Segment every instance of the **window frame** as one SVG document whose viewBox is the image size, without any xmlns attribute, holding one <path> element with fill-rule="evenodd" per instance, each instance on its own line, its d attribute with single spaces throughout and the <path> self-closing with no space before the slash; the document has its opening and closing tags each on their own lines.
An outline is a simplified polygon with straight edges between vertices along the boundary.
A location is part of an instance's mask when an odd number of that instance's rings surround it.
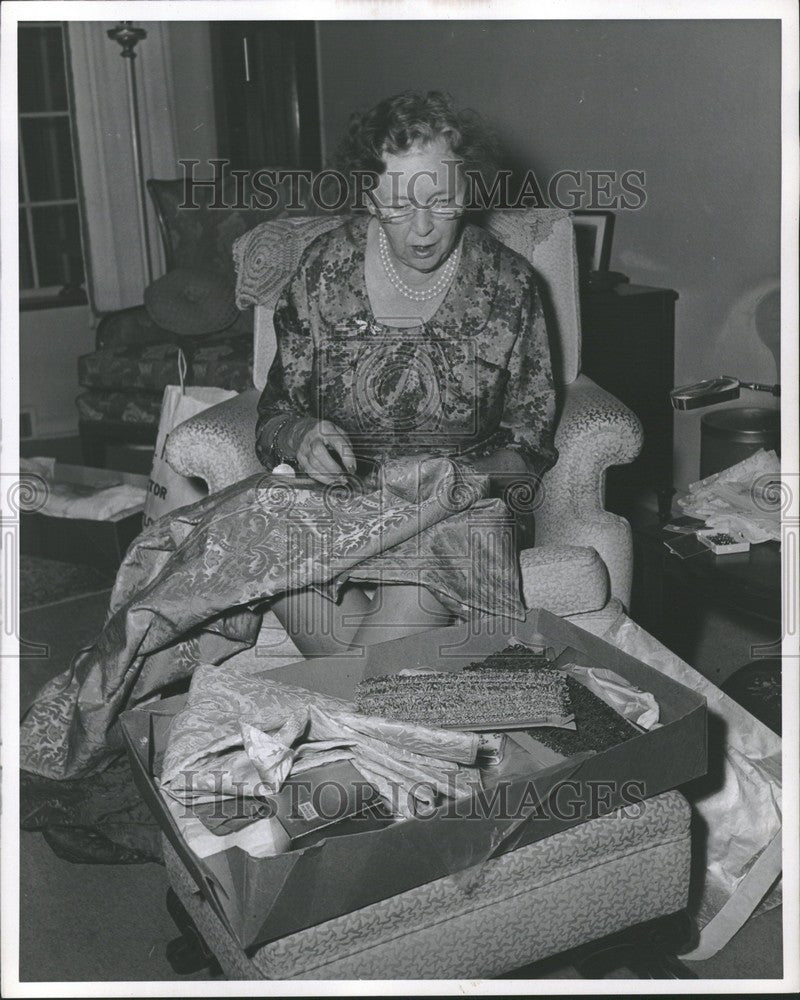
<svg viewBox="0 0 800 1000">
<path fill-rule="evenodd" d="M 19 32 L 25 29 L 59 28 L 66 86 L 66 109 L 38 111 L 22 111 L 19 92 L 17 103 L 17 121 L 18 163 L 20 187 L 18 194 L 18 224 L 25 227 L 28 241 L 30 265 L 34 281 L 34 288 L 19 288 L 19 308 L 23 311 L 88 304 L 88 297 L 85 287 L 87 279 L 86 268 L 87 257 L 84 243 L 82 210 L 79 183 L 77 146 L 71 88 L 71 77 L 67 42 L 66 23 L 61 21 L 22 21 L 17 24 L 19 53 Z M 26 167 L 22 123 L 29 120 L 54 120 L 65 117 L 69 123 L 70 156 L 74 179 L 75 195 L 70 198 L 51 198 L 32 200 L 30 196 L 30 182 Z M 38 285 L 39 277 L 34 232 L 33 213 L 36 208 L 76 206 L 78 217 L 78 231 L 83 267 L 83 278 L 80 285 Z M 20 246 L 22 233 L 20 229 L 18 242 Z"/>
</svg>

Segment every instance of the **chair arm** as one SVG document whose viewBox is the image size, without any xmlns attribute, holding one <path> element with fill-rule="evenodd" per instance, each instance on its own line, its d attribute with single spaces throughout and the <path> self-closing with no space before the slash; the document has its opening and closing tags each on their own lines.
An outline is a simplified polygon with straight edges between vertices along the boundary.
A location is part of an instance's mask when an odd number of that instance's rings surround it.
<svg viewBox="0 0 800 1000">
<path fill-rule="evenodd" d="M 610 466 L 629 463 L 638 455 L 643 443 L 643 433 L 640 421 L 627 407 L 584 375 L 580 375 L 574 382 L 566 387 L 563 408 L 556 435 L 559 457 L 557 463 L 543 478 L 540 505 L 536 513 L 536 545 L 576 545 L 593 547 L 600 555 L 608 568 L 612 595 L 628 606 L 632 579 L 632 541 L 630 527 L 625 519 L 603 509 L 605 473 Z"/>
<path fill-rule="evenodd" d="M 202 478 L 208 485 L 209 493 L 215 493 L 227 486 L 263 470 L 255 452 L 255 431 L 259 391 L 254 388 L 205 410 L 176 427 L 167 438 L 166 460 L 178 474 Z"/>
<path fill-rule="evenodd" d="M 151 318 L 144 306 L 137 306 L 105 314 L 101 319 L 96 330 L 96 351 L 132 345 L 143 345 L 153 343 L 175 342 L 179 339 L 175 334 L 160 327 Z"/>
<path fill-rule="evenodd" d="M 613 513 L 601 510 L 593 518 L 573 521 L 560 532 L 551 532 L 546 541 L 539 529 L 539 521 L 536 522 L 536 544 L 546 546 L 562 546 L 568 544 L 572 546 L 590 547 L 598 553 L 607 569 L 610 594 L 621 602 L 626 608 L 630 607 L 633 571 L 633 542 L 631 528 L 626 519 Z"/>
<path fill-rule="evenodd" d="M 527 608 L 541 607 L 561 616 L 597 611 L 607 605 L 609 594 L 609 574 L 603 561 L 593 548 L 573 545 L 556 546 L 538 546 L 521 551 L 519 557 L 520 570 L 524 600 Z"/>
<path fill-rule="evenodd" d="M 605 470 L 610 466 L 630 463 L 640 452 L 643 442 L 643 431 L 638 418 L 618 400 L 585 376 L 580 375 L 573 383 L 565 387 L 563 406 L 555 438 L 559 454 L 558 463 L 543 477 L 540 506 L 537 515 L 537 529 L 552 530 L 550 525 L 567 525 L 577 520 L 591 519 L 603 512 Z"/>
</svg>

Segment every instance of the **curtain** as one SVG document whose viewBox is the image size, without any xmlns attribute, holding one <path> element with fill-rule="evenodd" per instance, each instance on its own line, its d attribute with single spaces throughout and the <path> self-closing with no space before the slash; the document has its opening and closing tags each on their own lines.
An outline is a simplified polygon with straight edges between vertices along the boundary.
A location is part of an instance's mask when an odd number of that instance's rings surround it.
<svg viewBox="0 0 800 1000">
<path fill-rule="evenodd" d="M 66 26 L 71 67 L 79 188 L 81 192 L 88 291 L 94 310 L 100 313 L 141 304 L 148 281 L 138 207 L 140 193 L 136 182 L 129 102 L 129 72 L 119 44 L 106 36 L 114 22 L 71 22 Z M 136 73 L 144 179 L 180 177 L 168 22 L 142 22 L 148 36 L 136 45 Z M 146 211 L 154 273 L 157 278 L 165 269 L 157 218 L 147 198 Z"/>
</svg>

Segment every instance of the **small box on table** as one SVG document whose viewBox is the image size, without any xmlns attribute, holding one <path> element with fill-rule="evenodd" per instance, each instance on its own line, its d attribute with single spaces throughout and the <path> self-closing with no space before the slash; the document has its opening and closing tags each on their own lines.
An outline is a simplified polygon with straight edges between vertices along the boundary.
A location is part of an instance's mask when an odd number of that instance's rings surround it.
<svg viewBox="0 0 800 1000">
<path fill-rule="evenodd" d="M 610 669 L 643 690 L 651 692 L 659 702 L 661 725 L 607 750 L 539 768 L 520 746 L 506 754 L 489 779 L 486 795 L 475 797 L 455 815 L 448 805 L 427 817 L 402 821 L 383 828 L 336 837 L 289 853 L 258 859 L 235 847 L 202 860 L 186 846 L 158 788 L 155 762 L 166 746 L 171 719 L 185 704 L 181 696 L 124 713 L 122 724 L 137 785 L 202 893 L 240 946 L 246 950 L 480 863 L 492 857 L 543 838 L 635 800 L 651 797 L 706 773 L 706 699 L 626 653 L 543 610 L 533 610 L 524 622 L 499 621 L 493 634 L 474 634 L 468 624 L 436 629 L 366 649 L 364 656 L 340 656 L 301 661 L 265 673 L 266 677 L 349 699 L 361 678 L 394 673 L 408 667 L 435 666 L 443 670 L 457 670 L 506 646 L 511 635 L 528 644 L 551 647 L 559 662 Z"/>
<path fill-rule="evenodd" d="M 20 550 L 22 554 L 87 565 L 104 570 L 117 570 L 130 544 L 142 530 L 143 500 L 140 505 L 101 519 L 77 518 L 50 514 L 41 509 L 22 510 L 20 517 Z M 88 495 L 119 485 L 126 484 L 147 491 L 149 477 L 138 474 L 56 462 L 51 480 L 54 484 L 73 486 L 76 492 Z M 48 487 L 45 479 L 42 489 Z"/>
</svg>

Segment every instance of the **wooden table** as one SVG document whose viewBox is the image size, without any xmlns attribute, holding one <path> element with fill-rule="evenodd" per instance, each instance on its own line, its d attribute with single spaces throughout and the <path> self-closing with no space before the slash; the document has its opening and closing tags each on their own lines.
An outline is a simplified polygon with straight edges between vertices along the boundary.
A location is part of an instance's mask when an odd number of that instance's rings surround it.
<svg viewBox="0 0 800 1000">
<path fill-rule="evenodd" d="M 707 676 L 775 731 L 780 732 L 780 641 L 782 634 L 781 548 L 776 540 L 750 546 L 749 552 L 718 556 L 710 550 L 683 560 L 664 546 L 665 539 L 680 537 L 653 521 L 634 528 L 634 577 L 630 616 L 678 655 L 702 671 L 701 665 L 694 660 L 696 644 L 706 617 L 718 608 L 732 615 L 742 632 L 762 636 L 765 632 L 774 637 L 775 649 L 771 656 L 769 645 L 727 666 L 723 676 Z M 752 642 L 754 648 L 763 643 L 763 638 Z M 768 705 L 763 700 L 766 695 L 771 699 Z"/>
<path fill-rule="evenodd" d="M 642 624 L 647 628 L 669 617 L 671 605 L 683 594 L 702 604 L 713 603 L 727 607 L 743 615 L 779 625 L 781 620 L 781 569 L 780 544 L 774 540 L 751 546 L 748 552 L 716 556 L 711 550 L 687 559 L 681 559 L 666 548 L 663 541 L 679 537 L 675 533 L 666 531 L 658 522 L 635 528 L 635 580 L 639 570 L 636 596 Z"/>
</svg>

